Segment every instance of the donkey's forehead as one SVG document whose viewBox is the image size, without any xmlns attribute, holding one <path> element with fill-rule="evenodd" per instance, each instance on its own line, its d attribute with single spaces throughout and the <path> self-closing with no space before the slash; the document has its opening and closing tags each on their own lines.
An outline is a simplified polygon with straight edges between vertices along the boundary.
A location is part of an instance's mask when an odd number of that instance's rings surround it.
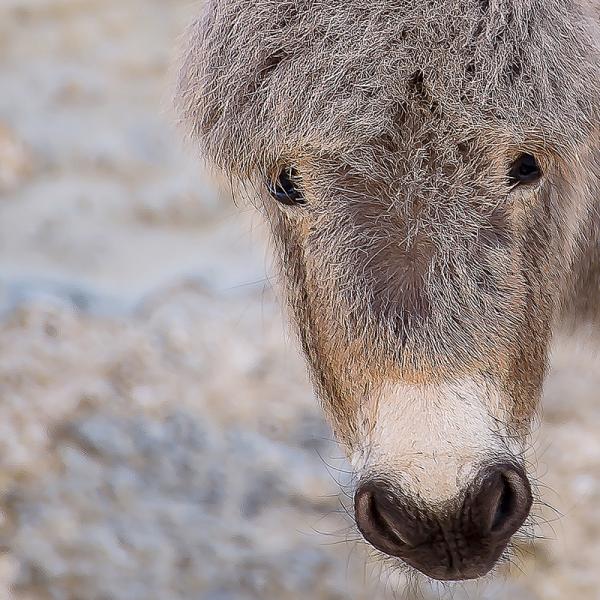
<svg viewBox="0 0 600 600">
<path fill-rule="evenodd" d="M 302 147 L 315 147 L 331 153 L 365 145 L 399 128 L 398 114 L 415 111 L 425 97 L 445 119 L 465 128 L 503 130 L 515 135 L 525 131 L 537 131 L 547 137 L 573 140 L 591 118 L 584 113 L 595 84 L 588 58 L 585 27 L 577 13 L 568 14 L 563 0 L 498 0 L 490 2 L 479 0 L 396 0 L 332 2 L 255 0 L 208 0 L 203 18 L 197 23 L 182 72 L 179 98 L 181 111 L 203 143 L 208 156 L 226 170 L 247 175 Z"/>
</svg>

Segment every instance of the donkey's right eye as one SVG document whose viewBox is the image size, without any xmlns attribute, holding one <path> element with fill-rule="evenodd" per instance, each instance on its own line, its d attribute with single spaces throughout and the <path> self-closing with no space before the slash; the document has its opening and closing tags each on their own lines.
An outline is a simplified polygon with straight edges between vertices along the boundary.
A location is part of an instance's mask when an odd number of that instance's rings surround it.
<svg viewBox="0 0 600 600">
<path fill-rule="evenodd" d="M 306 201 L 301 190 L 298 181 L 297 171 L 292 167 L 286 167 L 279 172 L 277 178 L 268 182 L 268 189 L 271 195 L 280 203 L 288 206 L 304 204 Z"/>
<path fill-rule="evenodd" d="M 523 153 L 512 164 L 508 176 L 510 185 L 515 186 L 521 184 L 529 184 L 538 181 L 542 175 L 541 169 L 535 157 L 531 154 Z"/>
</svg>

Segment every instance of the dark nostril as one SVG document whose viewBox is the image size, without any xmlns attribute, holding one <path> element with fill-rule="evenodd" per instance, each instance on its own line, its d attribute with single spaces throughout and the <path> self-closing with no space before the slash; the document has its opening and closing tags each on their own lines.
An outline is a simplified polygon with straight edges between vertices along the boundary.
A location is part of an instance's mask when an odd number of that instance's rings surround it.
<svg viewBox="0 0 600 600">
<path fill-rule="evenodd" d="M 496 508 L 492 525 L 491 530 L 494 531 L 501 529 L 504 523 L 508 520 L 515 511 L 516 497 L 510 484 L 506 478 L 502 475 L 501 480 L 503 487 Z"/>
<path fill-rule="evenodd" d="M 471 496 L 471 512 L 479 521 L 481 532 L 486 535 L 499 538 L 510 537 L 523 523 L 529 512 L 532 500 L 530 486 L 524 473 L 520 468 L 510 465 L 502 465 L 486 469 L 480 481 L 479 486 Z"/>
<path fill-rule="evenodd" d="M 392 556 L 400 556 L 410 542 L 410 521 L 404 513 L 400 503 L 391 498 L 384 488 L 373 482 L 368 482 L 360 486 L 355 495 L 355 516 L 357 525 L 362 534 L 368 542 L 381 551 Z"/>
</svg>

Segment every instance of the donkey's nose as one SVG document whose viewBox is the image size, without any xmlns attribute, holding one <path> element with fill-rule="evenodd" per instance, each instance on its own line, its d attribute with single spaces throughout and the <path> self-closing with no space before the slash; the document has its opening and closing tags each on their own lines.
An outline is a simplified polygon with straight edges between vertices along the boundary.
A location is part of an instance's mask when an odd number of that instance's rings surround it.
<svg viewBox="0 0 600 600">
<path fill-rule="evenodd" d="M 367 481 L 361 484 L 355 495 L 355 515 L 357 524 L 365 539 L 380 551 L 399 558 L 430 577 L 441 580 L 460 580 L 477 578 L 487 573 L 494 565 L 504 550 L 510 538 L 522 525 L 530 510 L 532 499 L 530 485 L 522 469 L 512 464 L 503 464 L 483 469 L 461 498 L 442 507 L 430 508 L 420 505 L 380 480 Z"/>
</svg>

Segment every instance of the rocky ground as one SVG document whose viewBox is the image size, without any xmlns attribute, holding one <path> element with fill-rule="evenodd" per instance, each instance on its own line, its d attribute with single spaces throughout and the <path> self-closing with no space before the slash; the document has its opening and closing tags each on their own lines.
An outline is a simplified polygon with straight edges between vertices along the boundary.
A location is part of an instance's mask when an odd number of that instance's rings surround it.
<svg viewBox="0 0 600 600">
<path fill-rule="evenodd" d="M 439 598 L 439 588 L 418 590 L 368 557 L 345 514 L 346 467 L 312 396 L 300 357 L 286 334 L 273 292 L 261 225 L 249 209 L 237 206 L 201 171 L 192 153 L 184 150 L 172 123 L 169 70 L 180 33 L 197 8 L 182 0 L 3 0 L 0 4 L 0 554 L 0 598 L 24 600 L 319 600 L 378 598 Z M 454 598 L 511 599 L 600 599 L 600 358 L 595 344 L 584 335 L 558 344 L 541 422 L 533 438 L 542 499 L 556 509 L 536 507 L 538 540 L 519 546 L 517 566 L 503 567 L 493 582 L 454 589 Z"/>
</svg>

